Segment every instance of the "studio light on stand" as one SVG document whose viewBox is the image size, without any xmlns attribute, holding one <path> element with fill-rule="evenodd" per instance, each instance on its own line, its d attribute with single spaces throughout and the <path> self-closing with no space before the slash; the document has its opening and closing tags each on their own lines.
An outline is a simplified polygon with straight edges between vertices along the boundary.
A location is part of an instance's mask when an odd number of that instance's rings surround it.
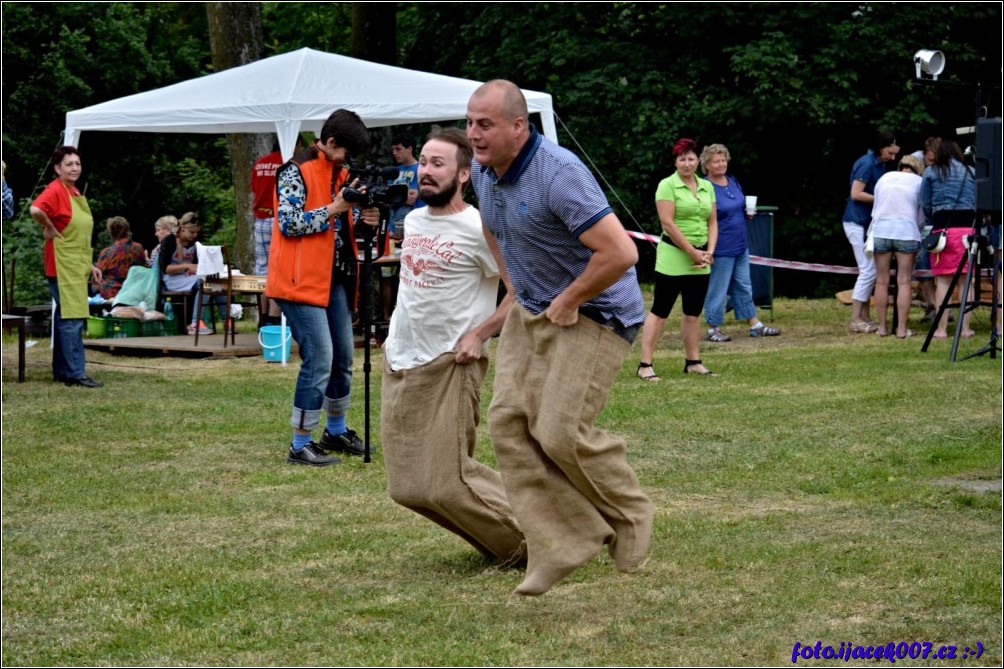
<svg viewBox="0 0 1004 669">
<path fill-rule="evenodd" d="M 941 51 L 921 49 L 914 54 L 915 74 L 917 79 L 925 79 L 925 74 L 932 80 L 937 80 L 939 75 L 944 70 L 945 64 L 945 58 Z"/>
</svg>

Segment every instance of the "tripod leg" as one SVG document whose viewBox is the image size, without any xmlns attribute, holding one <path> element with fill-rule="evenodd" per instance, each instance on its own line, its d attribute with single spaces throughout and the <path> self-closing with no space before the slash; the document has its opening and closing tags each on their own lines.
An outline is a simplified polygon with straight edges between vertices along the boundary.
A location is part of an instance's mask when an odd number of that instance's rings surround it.
<svg viewBox="0 0 1004 669">
<path fill-rule="evenodd" d="M 963 261 L 968 260 L 964 282 L 960 291 L 960 299 L 956 319 L 956 325 L 950 355 L 950 362 L 956 362 L 959 343 L 963 330 L 967 329 L 968 321 L 967 315 L 972 309 L 968 300 L 973 277 L 977 270 L 978 259 L 977 254 L 977 242 L 973 239 L 968 240 L 969 247 Z"/>
<path fill-rule="evenodd" d="M 990 354 L 991 359 L 996 359 L 996 353 L 999 349 L 999 338 L 1000 334 L 998 324 L 1001 294 L 1000 287 L 1000 253 L 998 249 L 991 258 L 988 270 L 991 283 L 990 322 L 990 338 L 987 344 L 978 350 L 962 358 L 964 360 L 974 357 Z M 974 298 L 971 303 L 973 309 L 988 304 L 982 300 L 980 283 L 977 283 L 974 292 Z"/>
<path fill-rule="evenodd" d="M 991 333 L 990 340 L 987 347 L 989 351 L 991 359 L 996 359 L 996 351 L 1000 350 L 999 341 L 1001 334 L 1001 301 L 1002 297 L 1001 290 L 1001 261 L 1000 250 L 998 249 L 996 258 L 994 260 L 991 274 L 992 296 L 991 321 Z"/>
</svg>

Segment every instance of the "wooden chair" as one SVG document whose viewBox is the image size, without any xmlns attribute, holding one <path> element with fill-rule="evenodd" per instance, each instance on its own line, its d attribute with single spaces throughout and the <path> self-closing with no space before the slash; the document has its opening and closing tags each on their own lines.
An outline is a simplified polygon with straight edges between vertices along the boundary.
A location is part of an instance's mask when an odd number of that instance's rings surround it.
<svg viewBox="0 0 1004 669">
<path fill-rule="evenodd" d="M 201 321 L 201 312 L 207 304 L 207 298 L 211 298 L 217 295 L 226 295 L 226 306 L 223 327 L 223 348 L 227 347 L 227 337 L 229 333 L 230 343 L 235 345 L 235 329 L 231 315 L 231 306 L 233 302 L 233 281 L 232 274 L 233 266 L 230 261 L 227 247 L 223 244 L 220 248 L 226 269 L 226 273 L 200 277 L 199 286 L 199 302 L 196 306 L 200 315 L 196 322 Z M 212 329 L 216 331 L 216 319 L 215 300 L 209 300 Z M 199 327 L 195 327 L 195 345 L 198 346 L 199 336 Z"/>
</svg>

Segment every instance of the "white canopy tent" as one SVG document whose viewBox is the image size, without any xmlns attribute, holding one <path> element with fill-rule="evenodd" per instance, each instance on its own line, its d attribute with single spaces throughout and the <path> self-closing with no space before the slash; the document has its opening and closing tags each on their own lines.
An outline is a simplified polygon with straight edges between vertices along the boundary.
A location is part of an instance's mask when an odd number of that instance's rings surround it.
<svg viewBox="0 0 1004 669">
<path fill-rule="evenodd" d="M 394 67 L 304 48 L 184 82 L 66 113 L 65 144 L 76 145 L 83 130 L 195 133 L 276 133 L 284 160 L 291 157 L 299 131 L 306 130 L 319 134 L 323 123 L 336 108 L 352 109 L 370 127 L 464 119 L 468 100 L 480 82 Z M 524 90 L 530 113 L 540 113 L 545 136 L 557 142 L 551 95 Z"/>
</svg>

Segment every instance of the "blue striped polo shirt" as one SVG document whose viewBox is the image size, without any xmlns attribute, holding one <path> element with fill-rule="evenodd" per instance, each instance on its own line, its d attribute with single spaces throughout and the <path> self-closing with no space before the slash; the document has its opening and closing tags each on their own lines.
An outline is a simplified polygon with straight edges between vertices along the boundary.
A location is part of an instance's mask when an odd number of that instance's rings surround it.
<svg viewBox="0 0 1004 669">
<path fill-rule="evenodd" d="M 478 198 L 482 219 L 497 239 L 518 301 L 525 308 L 533 314 L 539 314 L 584 271 L 593 252 L 578 240 L 580 235 L 613 210 L 594 177 L 575 155 L 544 137 L 531 124 L 530 137 L 501 179 L 491 167 L 472 161 L 472 183 Z M 581 306 L 595 308 L 606 318 L 615 318 L 625 327 L 641 324 L 645 317 L 645 309 L 635 270 L 632 266 L 616 283 Z"/>
</svg>

